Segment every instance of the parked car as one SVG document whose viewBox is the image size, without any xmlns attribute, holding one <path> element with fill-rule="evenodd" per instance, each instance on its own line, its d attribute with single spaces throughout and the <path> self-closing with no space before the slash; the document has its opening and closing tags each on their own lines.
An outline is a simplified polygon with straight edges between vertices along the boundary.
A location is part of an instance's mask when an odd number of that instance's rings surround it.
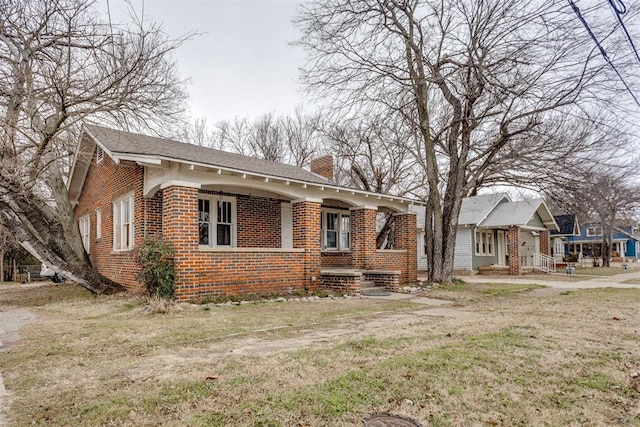
<svg viewBox="0 0 640 427">
<path fill-rule="evenodd" d="M 53 267 L 45 263 L 42 263 L 41 267 L 40 276 L 43 277 L 49 278 L 55 283 L 61 283 L 65 280 L 64 279 L 60 274 L 53 270 Z"/>
</svg>

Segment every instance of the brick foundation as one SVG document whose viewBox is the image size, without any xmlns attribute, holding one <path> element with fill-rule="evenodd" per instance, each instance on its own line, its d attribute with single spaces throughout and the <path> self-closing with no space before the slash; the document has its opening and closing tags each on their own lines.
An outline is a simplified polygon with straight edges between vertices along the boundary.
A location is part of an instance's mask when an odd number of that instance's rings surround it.
<svg viewBox="0 0 640 427">
<path fill-rule="evenodd" d="M 320 286 L 321 288 L 335 293 L 338 295 L 342 295 L 359 296 L 361 289 L 362 273 L 353 271 L 322 271 Z"/>
</svg>

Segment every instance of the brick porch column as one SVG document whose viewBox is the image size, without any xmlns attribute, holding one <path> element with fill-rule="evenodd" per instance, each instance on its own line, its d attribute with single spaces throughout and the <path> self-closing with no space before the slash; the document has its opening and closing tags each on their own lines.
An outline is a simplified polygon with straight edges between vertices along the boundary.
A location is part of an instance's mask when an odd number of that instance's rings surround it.
<svg viewBox="0 0 640 427">
<path fill-rule="evenodd" d="M 394 235 L 395 249 L 407 250 L 404 257 L 404 264 L 401 269 L 402 273 L 400 277 L 400 285 L 407 284 L 414 285 L 417 281 L 417 233 L 416 214 L 412 213 L 400 213 L 394 214 L 395 218 L 393 231 Z"/>
<path fill-rule="evenodd" d="M 163 239 L 172 242 L 175 250 L 176 286 L 175 296 L 179 300 L 187 300 L 194 296 L 196 278 L 194 273 L 188 272 L 188 263 L 193 261 L 193 256 L 198 250 L 199 235 L 198 228 L 198 192 L 199 184 L 170 182 L 161 186 L 163 198 L 162 205 L 163 222 L 162 220 Z"/>
<path fill-rule="evenodd" d="M 322 199 L 305 198 L 292 201 L 293 221 L 293 247 L 304 249 L 304 287 L 307 289 L 316 289 L 320 282 L 321 256 L 321 249 L 320 210 Z"/>
<path fill-rule="evenodd" d="M 509 263 L 509 275 L 521 275 L 520 254 L 519 227 L 515 226 L 510 226 L 508 230 Z"/>
<path fill-rule="evenodd" d="M 351 208 L 350 218 L 351 240 L 351 262 L 352 268 L 359 269 L 375 269 L 376 241 L 377 234 L 376 229 L 376 220 L 377 208 L 369 206 L 363 206 L 355 208 Z"/>
<path fill-rule="evenodd" d="M 548 231 L 543 231 L 539 233 L 540 247 L 540 253 L 544 255 L 551 256 L 551 247 L 550 232 Z"/>
</svg>

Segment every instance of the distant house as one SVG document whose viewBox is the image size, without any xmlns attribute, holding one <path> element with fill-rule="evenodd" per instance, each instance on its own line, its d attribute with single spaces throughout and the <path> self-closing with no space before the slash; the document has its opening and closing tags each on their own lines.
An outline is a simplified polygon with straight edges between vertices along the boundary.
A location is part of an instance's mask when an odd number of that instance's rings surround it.
<svg viewBox="0 0 640 427">
<path fill-rule="evenodd" d="M 159 237 L 172 242 L 176 250 L 177 298 L 183 300 L 214 296 L 254 293 L 286 292 L 324 287 L 344 293 L 358 294 L 361 280 L 372 280 L 388 287 L 416 283 L 416 218 L 408 207 L 419 202 L 409 199 L 342 187 L 332 182 L 333 161 L 330 155 L 312 162 L 310 171 L 298 167 L 266 161 L 189 144 L 85 124 L 81 134 L 68 187 L 85 248 L 95 268 L 105 276 L 134 290 L 143 289 L 137 278 L 140 269 L 131 252 L 147 238 Z M 391 213 L 396 216 L 392 233 L 395 248 L 387 250 L 376 250 L 376 216 L 378 212 Z"/>
<path fill-rule="evenodd" d="M 563 253 L 565 257 L 587 257 L 600 258 L 602 253 L 603 228 L 601 222 L 593 221 L 580 225 L 577 235 L 567 236 L 563 243 Z M 640 234 L 638 229 L 633 225 L 621 225 L 614 227 L 613 235 L 612 258 L 622 260 L 637 259 L 640 254 Z"/>
<path fill-rule="evenodd" d="M 562 262 L 564 258 L 569 255 L 569 250 L 566 243 L 576 237 L 580 235 L 580 227 L 576 215 L 572 214 L 563 214 L 561 215 L 555 215 L 554 218 L 559 228 L 558 230 L 553 230 L 551 233 L 552 244 L 551 245 L 551 254 L 557 262 Z"/>
<path fill-rule="evenodd" d="M 460 274 L 474 274 L 484 270 L 518 275 L 528 270 L 537 269 L 548 271 L 553 269 L 554 263 L 550 256 L 550 232 L 559 228 L 542 198 L 518 201 L 511 201 L 507 194 L 499 193 L 465 198 L 462 203 L 457 230 L 454 263 L 454 271 Z M 426 258 L 424 224 L 424 216 L 418 216 L 418 268 L 422 270 L 426 269 Z"/>
</svg>

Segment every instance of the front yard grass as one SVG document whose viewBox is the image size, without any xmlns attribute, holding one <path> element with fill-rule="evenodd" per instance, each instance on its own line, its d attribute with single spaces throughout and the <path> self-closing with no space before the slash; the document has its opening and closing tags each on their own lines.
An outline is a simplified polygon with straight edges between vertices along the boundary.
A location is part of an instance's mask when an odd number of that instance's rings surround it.
<svg viewBox="0 0 640 427">
<path fill-rule="evenodd" d="M 18 290 L 0 289 L 0 311 L 10 306 L 25 307 L 36 314 L 38 319 L 21 329 L 22 344 L 0 354 L 0 371 L 12 396 L 8 425 L 87 426 L 103 425 L 170 426 L 331 426 L 362 425 L 362 419 L 373 412 L 387 412 L 410 417 L 430 426 L 487 425 L 640 425 L 640 382 L 632 375 L 640 370 L 639 319 L 640 289 L 572 291 L 558 295 L 536 293 L 536 285 L 476 284 L 433 289 L 428 295 L 457 300 L 457 307 L 437 315 L 430 314 L 431 307 L 408 302 L 371 299 L 343 299 L 220 306 L 184 304 L 166 314 L 148 314 L 143 300 L 127 296 L 95 297 L 70 284 Z"/>
</svg>

